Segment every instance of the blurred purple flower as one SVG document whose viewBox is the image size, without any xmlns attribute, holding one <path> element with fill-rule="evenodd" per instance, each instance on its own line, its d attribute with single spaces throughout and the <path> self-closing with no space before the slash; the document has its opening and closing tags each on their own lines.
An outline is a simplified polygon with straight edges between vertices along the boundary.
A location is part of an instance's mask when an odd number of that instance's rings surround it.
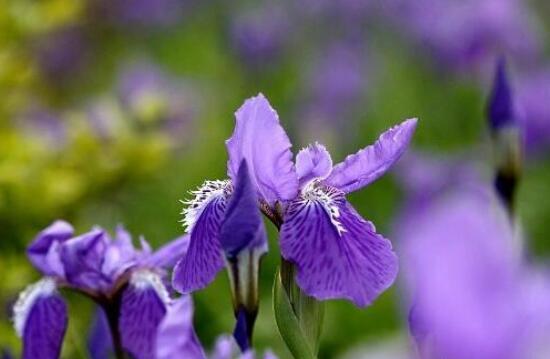
<svg viewBox="0 0 550 359">
<path fill-rule="evenodd" d="M 119 27 L 144 28 L 172 25 L 178 22 L 184 14 L 184 11 L 189 2 L 184 0 L 120 0 L 106 1 L 102 0 L 95 3 L 95 14 L 100 21 L 106 20 Z"/>
<path fill-rule="evenodd" d="M 88 39 L 82 28 L 75 26 L 67 26 L 55 30 L 44 35 L 37 39 L 34 48 L 35 57 L 38 67 L 53 87 L 69 80 L 74 80 L 75 75 L 84 68 L 90 59 L 91 53 L 90 44 Z"/>
<path fill-rule="evenodd" d="M 300 151 L 297 156 L 295 166 L 292 161 L 291 144 L 279 121 L 277 114 L 262 94 L 246 101 L 236 113 L 236 125 L 233 135 L 226 143 L 229 155 L 228 173 L 233 183 L 238 183 L 239 166 L 244 159 L 249 166 L 250 180 L 258 194 L 260 207 L 273 221 L 281 226 L 280 244 L 283 257 L 298 266 L 297 283 L 309 295 L 319 299 L 346 298 L 361 306 L 369 304 L 383 291 L 391 285 L 397 272 L 397 259 L 391 248 L 390 242 L 376 232 L 373 224 L 362 219 L 346 200 L 345 195 L 369 184 L 385 173 L 389 168 L 405 152 L 416 126 L 416 119 L 408 120 L 382 134 L 376 143 L 346 158 L 344 162 L 333 167 L 330 155 L 322 145 L 316 143 Z M 191 229 L 192 241 L 190 252 L 195 238 L 201 251 L 192 256 L 196 276 L 177 285 L 187 291 L 204 287 L 211 281 L 222 265 L 217 254 L 211 250 L 218 241 L 220 219 L 224 209 L 220 203 L 224 203 L 225 193 L 231 184 L 219 181 L 217 187 L 198 193 L 199 203 L 194 202 L 187 211 L 192 223 L 210 223 L 209 232 L 196 227 Z M 214 204 L 204 206 L 205 198 Z M 193 231 L 200 231 L 200 248 L 198 235 L 194 235 Z M 211 211 L 216 206 L 220 207 L 218 211 Z M 354 277 L 348 273 L 358 273 Z"/>
<path fill-rule="evenodd" d="M 274 3 L 266 3 L 240 12 L 233 18 L 230 31 L 231 41 L 237 53 L 244 63 L 255 68 L 275 63 L 280 56 L 290 33 L 290 23 L 288 19 L 287 9 Z"/>
<path fill-rule="evenodd" d="M 158 122 L 162 128 L 166 129 L 168 133 L 176 138 L 180 138 L 195 113 L 197 102 L 192 91 L 175 81 L 153 64 L 145 63 L 138 63 L 133 65 L 125 66 L 119 77 L 118 96 L 124 108 L 133 116 L 144 123 Z"/>
<path fill-rule="evenodd" d="M 307 79 L 306 101 L 309 112 L 314 114 L 314 116 L 329 122 L 337 123 L 341 122 L 341 117 L 349 113 L 350 109 L 356 104 L 365 91 L 365 71 L 362 50 L 358 43 L 348 42 L 339 42 L 327 47 L 316 63 L 312 66 Z"/>
<path fill-rule="evenodd" d="M 395 18 L 395 23 L 402 28 L 403 32 L 415 41 L 428 48 L 438 60 L 459 70 L 477 68 L 491 65 L 495 56 L 502 53 L 519 60 L 532 60 L 539 50 L 538 35 L 534 25 L 534 21 L 525 2 L 518 0 L 472 0 L 462 1 L 444 0 L 440 1 L 426 0 L 415 1 L 401 0 L 394 0 L 387 8 Z"/>
<path fill-rule="evenodd" d="M 67 131 L 61 115 L 48 108 L 38 105 L 31 105 L 17 117 L 17 125 L 26 133 L 43 142 L 53 149 L 61 149 L 64 145 L 67 139 Z"/>
<path fill-rule="evenodd" d="M 58 286 L 66 287 L 87 295 L 100 304 L 106 315 L 111 328 L 115 349 L 127 351 L 139 359 L 151 358 L 156 336 L 156 328 L 164 316 L 169 299 L 167 291 L 162 281 L 167 266 L 173 264 L 173 256 L 181 257 L 187 248 L 188 237 L 184 236 L 173 241 L 157 252 L 152 252 L 147 242 L 142 237 L 140 251 L 133 246 L 130 234 L 122 227 L 118 227 L 115 238 L 111 238 L 103 229 L 96 228 L 79 236 L 74 236 L 72 226 L 65 221 L 57 221 L 40 233 L 28 247 L 27 254 L 32 264 L 46 277 L 23 291 L 14 307 L 14 321 L 18 334 L 23 338 L 24 358 L 36 358 L 39 351 L 44 359 L 58 358 L 67 323 L 67 314 L 64 302 L 57 290 Z M 99 346 L 91 348 L 93 353 L 105 349 L 100 339 L 93 342 Z"/>
<path fill-rule="evenodd" d="M 416 220 L 399 223 L 401 235 L 399 239 L 402 246 L 404 274 L 412 307 L 409 316 L 410 328 L 422 358 L 439 358 L 460 359 L 476 357 L 491 359 L 520 358 L 528 357 L 535 343 L 540 338 L 542 328 L 548 329 L 546 319 L 538 321 L 538 317 L 547 319 L 550 301 L 543 299 L 548 297 L 550 288 L 548 278 L 540 278 L 534 271 L 523 266 L 516 242 L 515 233 L 505 212 L 500 206 L 487 186 L 483 189 L 453 191 L 433 201 L 426 207 L 411 214 Z"/>
<path fill-rule="evenodd" d="M 522 114 L 522 125 L 525 133 L 527 148 L 532 152 L 550 147 L 550 70 L 545 70 L 537 71 L 524 76 L 520 79 L 517 93 L 519 106 L 521 106 Z"/>
</svg>

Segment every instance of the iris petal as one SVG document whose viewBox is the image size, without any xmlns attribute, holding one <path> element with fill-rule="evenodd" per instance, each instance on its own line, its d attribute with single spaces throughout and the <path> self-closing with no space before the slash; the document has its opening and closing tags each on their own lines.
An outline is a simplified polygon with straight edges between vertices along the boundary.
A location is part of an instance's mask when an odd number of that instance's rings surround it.
<svg viewBox="0 0 550 359">
<path fill-rule="evenodd" d="M 27 250 L 28 257 L 32 264 L 45 275 L 62 277 L 64 272 L 59 253 L 59 244 L 69 239 L 73 234 L 73 227 L 68 223 L 64 221 L 58 220 L 41 232 L 39 234 L 29 246 Z"/>
<path fill-rule="evenodd" d="M 20 296 L 14 307 L 14 321 L 17 332 L 23 339 L 23 348 L 22 359 L 28 359 L 42 358 L 47 359 L 55 359 L 59 358 L 68 320 L 66 303 L 63 300 L 57 293 L 54 281 L 48 278 L 45 278 L 37 283 L 28 287 Z"/>
<path fill-rule="evenodd" d="M 330 155 L 324 146 L 318 143 L 310 145 L 299 152 L 296 157 L 296 169 L 300 185 L 302 187 L 310 181 L 314 179 L 324 179 L 332 172 L 332 160 Z"/>
<path fill-rule="evenodd" d="M 298 266 L 297 283 L 307 294 L 321 300 L 343 298 L 351 300 L 358 306 L 366 306 L 393 283 L 397 273 L 397 258 L 388 240 L 376 233 L 373 224 L 360 217 L 342 195 L 329 205 L 335 206 L 331 215 L 327 210 L 327 205 L 318 200 L 303 201 L 298 199 L 290 204 L 281 230 L 280 243 L 283 257 Z M 337 219 L 341 227 L 336 226 L 331 216 Z"/>
<path fill-rule="evenodd" d="M 263 95 L 259 94 L 258 96 L 248 99 L 236 113 L 236 126 L 231 138 L 226 141 L 229 158 L 228 165 L 228 175 L 232 180 L 236 181 L 238 169 L 243 159 L 248 162 L 251 178 L 260 195 L 269 205 L 273 205 L 277 200 L 282 201 L 292 200 L 296 195 L 298 190 L 298 180 L 292 159 L 291 144 L 287 135 L 279 122 L 278 115 Z"/>
<path fill-rule="evenodd" d="M 221 245 L 219 241 L 220 229 L 226 205 L 226 200 L 222 197 L 215 197 L 204 208 L 193 226 L 190 237 L 190 241 L 188 250 L 186 254 L 177 264 L 174 270 L 173 283 L 173 288 L 182 293 L 187 293 L 204 288 L 213 281 L 217 273 L 223 268 L 224 264 Z"/>
<path fill-rule="evenodd" d="M 325 183 L 347 193 L 352 192 L 361 188 L 376 180 L 386 172 L 401 156 L 407 148 L 416 127 L 417 119 L 409 119 L 383 133 L 373 145 L 368 146 L 354 154 L 349 156 L 342 162 L 333 167 L 332 172 L 325 181 Z"/>
<path fill-rule="evenodd" d="M 193 305 L 190 296 L 182 296 L 173 302 L 168 308 L 167 314 L 161 323 L 158 330 L 157 337 L 156 359 L 190 358 L 188 359 L 205 359 L 206 356 L 193 328 Z"/>
<path fill-rule="evenodd" d="M 147 359 L 155 357 L 157 333 L 158 328 L 166 313 L 166 308 L 168 301 L 168 294 L 161 281 L 160 277 L 154 273 L 146 270 L 141 270 L 133 274 L 128 287 L 124 292 L 122 296 L 121 311 L 119 321 L 119 327 L 123 348 L 132 355 L 133 358 L 140 359 Z"/>
</svg>

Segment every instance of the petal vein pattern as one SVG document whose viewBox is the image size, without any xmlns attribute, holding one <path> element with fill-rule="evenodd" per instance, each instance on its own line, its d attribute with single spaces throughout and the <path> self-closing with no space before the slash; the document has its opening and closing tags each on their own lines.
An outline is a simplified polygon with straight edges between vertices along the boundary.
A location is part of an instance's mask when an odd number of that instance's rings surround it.
<svg viewBox="0 0 550 359">
<path fill-rule="evenodd" d="M 208 204 L 217 198 L 225 198 L 231 193 L 231 182 L 228 180 L 216 180 L 212 181 L 206 181 L 196 190 L 188 192 L 194 196 L 191 200 L 183 201 L 181 202 L 186 206 L 182 212 L 183 217 L 182 221 L 185 228 L 186 228 L 186 232 L 190 233 L 198 219 L 201 215 Z"/>
<path fill-rule="evenodd" d="M 401 156 L 407 148 L 414 132 L 416 127 L 417 119 L 409 119 L 400 124 L 395 126 L 383 133 L 373 145 L 368 146 L 354 154 L 347 156 L 345 160 L 334 167 L 331 173 L 325 181 L 329 185 L 337 188 L 347 193 L 355 191 L 373 182 L 385 173 Z"/>
<path fill-rule="evenodd" d="M 321 300 L 342 298 L 351 300 L 358 306 L 362 307 L 367 305 L 392 284 L 397 274 L 398 261 L 389 241 L 375 232 L 374 226 L 360 217 L 341 195 L 335 202 L 339 212 L 338 220 L 344 230 L 340 232 L 332 222 L 323 205 L 318 200 L 307 205 L 301 200 L 290 203 L 281 232 L 280 242 L 282 255 L 297 266 L 297 283 L 307 294 Z"/>
</svg>

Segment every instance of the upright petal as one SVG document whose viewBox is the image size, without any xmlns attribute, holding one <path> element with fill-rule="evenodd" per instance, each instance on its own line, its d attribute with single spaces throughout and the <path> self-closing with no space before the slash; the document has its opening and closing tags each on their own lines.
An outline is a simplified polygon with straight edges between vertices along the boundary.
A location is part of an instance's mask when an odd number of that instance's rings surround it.
<svg viewBox="0 0 550 359">
<path fill-rule="evenodd" d="M 247 162 L 243 160 L 239 168 L 232 195 L 228 203 L 220 234 L 220 242 L 224 251 L 228 257 L 236 257 L 244 248 L 260 248 L 263 252 L 267 251 L 267 237 L 259 206 L 256 192 L 249 174 Z"/>
<path fill-rule="evenodd" d="M 193 306 L 190 296 L 185 295 L 173 301 L 169 307 L 166 315 L 160 325 L 157 334 L 156 359 L 172 359 L 177 358 L 202 359 L 206 358 L 202 347 L 195 333 L 193 326 Z"/>
<path fill-rule="evenodd" d="M 66 305 L 56 291 L 56 287 L 54 279 L 46 278 L 30 286 L 21 293 L 18 300 L 14 306 L 14 324 L 18 335 L 22 337 L 23 341 L 23 348 L 22 359 L 28 359 L 42 358 L 47 359 L 55 359 L 59 358 L 64 337 L 67 325 L 67 310 Z"/>
<path fill-rule="evenodd" d="M 376 180 L 386 172 L 401 156 L 407 148 L 417 125 L 417 119 L 409 119 L 383 133 L 375 143 L 359 151 L 355 154 L 348 156 L 343 162 L 338 164 L 334 167 L 332 172 L 325 181 L 325 183 L 347 193 L 357 190 Z"/>
<path fill-rule="evenodd" d="M 279 123 L 278 115 L 263 95 L 259 94 L 258 96 L 248 99 L 236 113 L 236 126 L 231 138 L 226 141 L 229 158 L 228 165 L 228 175 L 234 181 L 236 180 L 239 166 L 243 159 L 247 160 L 250 170 L 252 182 L 256 187 L 261 198 L 271 205 L 278 201 L 287 201 L 294 198 L 298 190 L 298 180 L 292 160 L 291 144 L 284 130 Z"/>
<path fill-rule="evenodd" d="M 67 222 L 60 220 L 58 220 L 42 231 L 38 235 L 28 247 L 27 250 L 27 256 L 32 264 L 45 275 L 62 277 L 64 273 L 59 254 L 59 244 L 69 239 L 73 234 L 73 227 Z"/>
<path fill-rule="evenodd" d="M 159 276 L 155 273 L 148 270 L 140 270 L 133 273 L 128 287 L 123 293 L 122 298 L 121 311 L 119 321 L 119 329 L 123 348 L 136 359 L 147 359 L 154 358 L 156 349 L 157 330 L 166 313 L 166 307 L 169 301 L 168 293 Z"/>
<path fill-rule="evenodd" d="M 61 247 L 61 259 L 64 266 L 67 281 L 73 285 L 82 288 L 99 291 L 107 288 L 111 283 L 111 278 L 105 276 L 102 271 L 102 267 L 106 250 L 108 245 L 108 240 L 104 231 L 99 229 L 95 229 L 63 243 Z"/>
<path fill-rule="evenodd" d="M 321 300 L 343 298 L 351 300 L 358 306 L 362 307 L 371 303 L 377 296 L 391 285 L 396 277 L 398 264 L 397 259 L 389 241 L 375 232 L 374 226 L 360 217 L 356 212 L 345 200 L 341 192 L 319 188 L 326 194 L 307 193 L 305 198 L 294 201 L 289 206 L 281 232 L 280 238 L 281 252 L 284 258 L 294 263 L 297 267 L 297 283 L 307 294 Z"/>
<path fill-rule="evenodd" d="M 310 145 L 299 152 L 296 157 L 296 169 L 299 181 L 300 187 L 302 187 L 310 181 L 314 179 L 324 179 L 332 172 L 332 160 L 330 155 L 324 146 L 318 143 L 310 144 Z"/>
<path fill-rule="evenodd" d="M 144 259 L 141 264 L 144 266 L 151 268 L 172 268 L 187 252 L 190 242 L 190 235 L 183 235 L 169 242 L 161 247 L 156 251 Z"/>
<path fill-rule="evenodd" d="M 183 211 L 186 215 L 184 221 L 191 230 L 189 247 L 186 254 L 176 265 L 174 269 L 172 284 L 173 288 L 181 293 L 187 293 L 204 288 L 213 281 L 217 273 L 222 269 L 224 264 L 221 245 L 219 241 L 220 229 L 226 206 L 226 197 L 229 184 L 221 181 L 205 183 L 196 193 L 197 197 L 190 202 L 190 207 Z"/>
</svg>

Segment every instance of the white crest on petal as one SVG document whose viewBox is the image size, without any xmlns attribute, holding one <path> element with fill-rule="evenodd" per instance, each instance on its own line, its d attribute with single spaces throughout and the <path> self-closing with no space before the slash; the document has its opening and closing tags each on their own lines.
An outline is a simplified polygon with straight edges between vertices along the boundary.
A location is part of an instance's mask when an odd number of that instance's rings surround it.
<svg viewBox="0 0 550 359">
<path fill-rule="evenodd" d="M 182 221 L 187 233 L 190 233 L 194 225 L 202 213 L 205 207 L 213 200 L 217 198 L 224 197 L 226 198 L 231 192 L 232 188 L 230 180 L 216 180 L 212 181 L 206 181 L 196 190 L 188 192 L 194 196 L 191 200 L 181 201 L 186 206 L 181 213 L 184 217 Z"/>
<path fill-rule="evenodd" d="M 16 302 L 13 307 L 13 321 L 16 332 L 19 337 L 23 336 L 26 321 L 31 310 L 37 299 L 41 297 L 50 296 L 57 292 L 55 280 L 49 277 L 46 277 L 35 283 L 28 286 L 20 293 Z"/>
<path fill-rule="evenodd" d="M 335 188 L 321 184 L 317 179 L 308 183 L 301 191 L 301 202 L 305 205 L 310 205 L 316 203 L 321 204 L 323 208 L 329 217 L 332 223 L 337 230 L 339 235 L 346 231 L 345 229 L 339 221 L 340 213 L 337 202 L 344 194 L 343 192 Z"/>
<path fill-rule="evenodd" d="M 153 271 L 145 269 L 141 269 L 133 272 L 130 279 L 130 285 L 138 290 L 142 290 L 153 289 L 157 294 L 162 301 L 166 304 L 170 303 L 170 299 L 169 294 L 159 274 Z"/>
</svg>

